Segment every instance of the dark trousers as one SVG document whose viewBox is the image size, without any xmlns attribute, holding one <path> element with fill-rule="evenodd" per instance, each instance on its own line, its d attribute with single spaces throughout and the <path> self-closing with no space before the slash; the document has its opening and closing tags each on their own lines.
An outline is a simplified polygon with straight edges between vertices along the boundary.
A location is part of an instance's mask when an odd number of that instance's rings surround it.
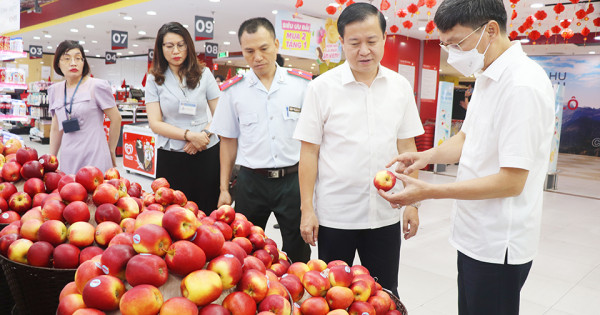
<svg viewBox="0 0 600 315">
<path fill-rule="evenodd" d="M 362 265 L 366 267 L 381 286 L 389 290 L 398 298 L 398 275 L 401 241 L 400 222 L 392 225 L 375 229 L 347 230 L 319 226 L 318 243 L 319 258 L 327 262 L 334 260 L 344 260 L 348 265 L 352 266 L 354 261 L 355 253 L 357 250 Z"/>
<path fill-rule="evenodd" d="M 532 265 L 531 261 L 521 265 L 508 265 L 505 258 L 505 264 L 497 264 L 482 262 L 469 257 L 458 251 L 457 265 L 458 267 L 458 302 L 459 314 L 464 315 L 477 315 L 481 314 L 490 315 L 508 315 L 519 314 L 520 296 L 520 291 L 526 280 L 529 272 Z"/>
<path fill-rule="evenodd" d="M 288 174 L 280 178 L 270 178 L 245 168 L 241 168 L 238 174 L 235 195 L 235 210 L 245 215 L 250 222 L 265 229 L 269 216 L 273 211 L 279 225 L 283 242 L 282 250 L 287 253 L 292 262 L 307 262 L 310 258 L 311 251 L 310 246 L 303 241 L 300 232 L 300 222 L 301 218 L 298 173 Z"/>
<path fill-rule="evenodd" d="M 217 207 L 220 192 L 219 187 L 220 166 L 219 153 L 219 144 L 217 144 L 206 150 L 190 155 L 184 152 L 178 152 L 160 149 L 157 150 L 157 170 L 156 174 L 157 178 L 162 177 L 166 178 L 172 189 L 180 190 L 184 193 L 188 200 L 193 201 L 198 204 L 199 209 L 203 211 L 208 215 Z"/>
</svg>

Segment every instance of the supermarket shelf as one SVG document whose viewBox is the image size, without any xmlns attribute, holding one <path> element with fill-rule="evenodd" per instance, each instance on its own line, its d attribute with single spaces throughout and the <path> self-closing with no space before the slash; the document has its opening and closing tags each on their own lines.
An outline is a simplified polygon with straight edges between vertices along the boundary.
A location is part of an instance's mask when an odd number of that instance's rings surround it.
<svg viewBox="0 0 600 315">
<path fill-rule="evenodd" d="M 25 116 L 7 115 L 0 115 L 0 121 L 11 121 L 26 122 L 30 120 L 31 119 L 29 116 Z"/>
<path fill-rule="evenodd" d="M 23 58 L 27 57 L 27 52 L 23 52 L 4 50 L 0 50 L 0 60 L 9 60 L 14 59 Z"/>
<path fill-rule="evenodd" d="M 8 83 L 0 82 L 0 89 L 21 89 L 26 90 L 28 87 L 28 85 L 26 84 Z"/>
</svg>

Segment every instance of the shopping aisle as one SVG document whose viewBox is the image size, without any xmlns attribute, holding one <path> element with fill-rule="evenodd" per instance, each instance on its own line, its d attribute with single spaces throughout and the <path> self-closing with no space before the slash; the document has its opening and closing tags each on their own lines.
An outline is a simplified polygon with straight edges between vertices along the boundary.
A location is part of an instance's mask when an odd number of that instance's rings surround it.
<svg viewBox="0 0 600 315">
<path fill-rule="evenodd" d="M 590 165 L 600 166 L 600 158 L 583 157 L 575 155 L 560 155 L 559 168 L 569 167 L 569 171 L 561 172 L 558 185 L 573 190 L 580 186 L 581 191 L 592 194 L 595 198 L 581 197 L 561 193 L 545 192 L 544 210 L 539 254 L 535 260 L 528 280 L 523 288 L 521 314 L 576 315 L 598 314 L 600 307 L 600 226 L 600 177 L 588 176 L 585 182 L 581 182 L 581 174 L 590 174 Z M 411 315 L 449 315 L 457 313 L 456 265 L 456 251 L 448 242 L 452 200 L 430 200 L 424 202 L 420 210 L 420 228 L 416 237 L 402 243 L 399 283 L 399 295 Z M 121 175 L 140 183 L 144 190 L 150 190 L 151 178 L 127 172 L 120 166 Z M 452 176 L 421 172 L 420 177 L 428 182 L 443 183 L 455 181 Z M 266 234 L 281 246 L 280 231 L 273 228 L 275 221 L 272 215 L 267 225 Z M 26 145 L 36 148 L 40 155 L 48 152 L 50 146 L 26 141 Z M 317 258 L 317 249 L 313 248 L 312 258 Z M 118 158 L 118 164 L 122 165 L 122 158 Z M 583 158 L 587 163 L 580 163 Z"/>
</svg>

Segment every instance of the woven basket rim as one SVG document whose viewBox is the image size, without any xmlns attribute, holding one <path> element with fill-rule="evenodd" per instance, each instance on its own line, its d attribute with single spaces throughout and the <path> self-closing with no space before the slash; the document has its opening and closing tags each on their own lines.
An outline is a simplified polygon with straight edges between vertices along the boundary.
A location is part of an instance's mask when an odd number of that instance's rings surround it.
<svg viewBox="0 0 600 315">
<path fill-rule="evenodd" d="M 16 265 L 23 268 L 27 268 L 39 270 L 51 271 L 55 271 L 62 272 L 60 271 L 68 272 L 72 272 L 77 270 L 77 268 L 67 268 L 69 269 L 61 268 L 40 267 L 21 263 L 19 262 L 8 259 L 9 258 L 5 256 L 0 254 L 0 259 L 1 257 L 3 261 L 9 262 L 8 263 Z"/>
</svg>

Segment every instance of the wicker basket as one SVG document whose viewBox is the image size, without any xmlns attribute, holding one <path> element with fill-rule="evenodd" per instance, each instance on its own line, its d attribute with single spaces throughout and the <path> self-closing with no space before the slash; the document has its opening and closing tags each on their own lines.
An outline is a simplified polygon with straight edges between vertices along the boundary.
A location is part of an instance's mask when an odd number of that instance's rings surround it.
<svg viewBox="0 0 600 315">
<path fill-rule="evenodd" d="M 0 315 L 10 315 L 14 305 L 14 301 L 10 292 L 8 284 L 3 272 L 3 269 L 0 265 L 0 296 L 1 300 L 0 305 Z M 0 231 L 8 225 L 9 224 L 0 224 Z"/>
<path fill-rule="evenodd" d="M 1 255 L 0 256 L 0 262 L 9 288 L 15 303 L 15 309 L 12 314 L 19 315 L 55 315 L 59 303 L 58 299 L 61 291 L 66 284 L 74 280 L 76 269 L 59 269 L 36 267 L 12 261 Z"/>
<path fill-rule="evenodd" d="M 397 297 L 390 291 L 384 288 L 383 289 L 384 291 L 389 294 L 392 299 L 392 300 L 396 305 L 397 310 L 403 315 L 408 315 L 408 311 L 398 297 Z"/>
</svg>

